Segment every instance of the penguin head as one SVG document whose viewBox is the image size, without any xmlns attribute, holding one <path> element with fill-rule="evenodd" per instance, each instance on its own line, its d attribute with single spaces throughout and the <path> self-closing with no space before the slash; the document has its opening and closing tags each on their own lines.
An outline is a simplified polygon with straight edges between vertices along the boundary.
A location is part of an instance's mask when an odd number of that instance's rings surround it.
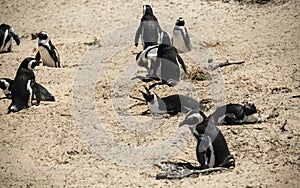
<svg viewBox="0 0 300 188">
<path fill-rule="evenodd" d="M 1 79 L 0 80 L 0 87 L 3 91 L 4 90 L 8 89 L 8 87 L 5 80 Z"/>
<path fill-rule="evenodd" d="M 162 31 L 160 37 L 160 43 L 163 44 L 171 45 L 171 41 L 170 37 L 168 33 L 164 31 Z"/>
<path fill-rule="evenodd" d="M 244 112 L 246 117 L 245 122 L 252 123 L 254 123 L 258 121 L 259 117 L 259 115 L 257 111 L 256 107 L 253 102 L 248 101 L 244 103 Z"/>
<path fill-rule="evenodd" d="M 49 38 L 48 33 L 47 33 L 43 31 L 39 33 L 38 32 L 37 36 L 39 40 L 38 43 L 49 42 Z"/>
<path fill-rule="evenodd" d="M 251 115 L 255 113 L 257 113 L 257 111 L 256 107 L 253 102 L 249 101 L 245 102 L 244 102 L 243 106 L 244 105 L 245 116 L 246 114 L 247 116 Z"/>
<path fill-rule="evenodd" d="M 10 26 L 10 25 L 5 24 L 1 24 L 0 27 L 1 32 L 2 31 L 9 30 Z"/>
<path fill-rule="evenodd" d="M 185 24 L 185 22 L 183 18 L 181 17 L 179 17 L 176 22 L 176 25 L 179 26 L 184 26 Z"/>
<path fill-rule="evenodd" d="M 151 91 L 145 86 L 144 87 L 146 91 L 146 93 L 140 90 L 139 90 L 142 94 L 144 98 L 146 101 L 146 102 L 151 103 L 153 103 L 155 99 L 158 99 L 159 98 L 155 92 Z"/>
<path fill-rule="evenodd" d="M 32 70 L 33 71 L 35 67 L 39 65 L 41 62 L 42 61 L 35 60 L 35 59 L 31 57 L 28 57 L 24 59 L 21 63 L 19 67 L 20 68 L 24 68 L 30 70 Z"/>
<path fill-rule="evenodd" d="M 143 15 L 152 15 L 153 13 L 152 7 L 149 5 L 143 5 Z"/>
<path fill-rule="evenodd" d="M 194 127 L 201 123 L 202 123 L 207 119 L 206 115 L 202 112 L 201 111 L 191 110 L 191 111 L 187 113 L 185 118 L 179 125 L 179 127 L 181 127 L 185 125 L 188 125 L 190 127 Z"/>
</svg>

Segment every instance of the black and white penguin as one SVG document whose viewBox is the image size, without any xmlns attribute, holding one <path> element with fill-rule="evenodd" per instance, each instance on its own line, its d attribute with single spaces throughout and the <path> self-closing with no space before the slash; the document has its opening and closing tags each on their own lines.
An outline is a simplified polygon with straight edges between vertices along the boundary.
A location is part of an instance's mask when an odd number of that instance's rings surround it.
<svg viewBox="0 0 300 188">
<path fill-rule="evenodd" d="M 7 99 L 11 99 L 12 97 L 11 93 L 12 89 L 12 87 L 14 80 L 7 78 L 0 78 L 0 87 L 5 95 Z M 41 101 L 55 101 L 55 98 L 45 87 L 38 83 L 36 83 L 39 88 L 41 95 Z"/>
<path fill-rule="evenodd" d="M 140 90 L 149 107 L 149 111 L 154 114 L 168 114 L 175 115 L 181 112 L 183 113 L 187 113 L 192 110 L 200 110 L 200 105 L 198 101 L 190 97 L 178 94 L 172 95 L 166 97 L 160 98 L 155 92 L 151 91 L 146 87 L 144 86 L 146 93 Z"/>
<path fill-rule="evenodd" d="M 149 75 L 153 78 L 158 78 L 162 82 L 157 84 L 166 84 L 169 86 L 175 86 L 180 80 L 180 69 L 179 64 L 185 73 L 187 73 L 186 67 L 183 60 L 178 53 L 175 47 L 171 46 L 171 41 L 169 35 L 164 30 L 161 34 L 161 44 L 152 46 L 150 46 L 143 51 L 137 55 L 137 59 L 139 66 L 146 65 L 147 60 L 151 59 L 151 65 L 149 71 Z M 151 86 L 152 89 L 157 83 Z"/>
<path fill-rule="evenodd" d="M 17 71 L 14 81 L 12 85 L 12 89 L 11 94 L 12 98 L 12 102 L 8 108 L 8 113 L 12 112 L 16 112 L 29 107 L 33 105 L 33 99 L 35 96 L 36 100 L 36 101 L 35 105 L 39 105 L 41 100 L 41 96 L 39 88 L 36 83 L 35 80 L 35 76 L 33 70 L 35 64 L 38 64 L 36 59 L 31 58 L 25 58 L 20 65 Z"/>
<path fill-rule="evenodd" d="M 227 168 L 235 166 L 235 161 L 233 156 L 231 155 L 224 137 L 220 130 L 213 124 L 209 120 L 202 111 L 197 111 L 191 110 L 193 111 L 188 112 L 185 118 L 178 126 L 181 127 L 186 124 L 190 129 L 197 141 L 196 152 L 197 159 L 200 164 L 200 168 L 202 169 L 218 167 L 223 167 Z"/>
<path fill-rule="evenodd" d="M 3 92 L 6 97 L 6 98 L 11 99 L 12 95 L 11 97 L 11 92 L 12 88 L 13 80 L 12 80 L 8 78 L 1 78 L 0 81 L 0 87 L 3 91 Z"/>
<path fill-rule="evenodd" d="M 246 123 L 255 123 L 258 121 L 258 117 L 259 115 L 257 111 L 256 106 L 251 102 L 246 102 L 242 105 L 238 104 L 231 104 L 231 103 L 220 107 L 215 110 L 209 117 L 215 124 L 220 125 L 238 125 Z"/>
<path fill-rule="evenodd" d="M 136 32 L 135 37 L 135 45 L 137 48 L 139 38 L 141 37 L 143 48 L 144 49 L 145 49 L 149 46 L 157 45 L 158 43 L 159 35 L 161 32 L 162 31 L 157 19 L 153 13 L 153 11 L 150 5 L 143 5 L 143 16 L 141 19 L 140 24 Z"/>
<path fill-rule="evenodd" d="M 35 58 L 38 60 L 42 59 L 43 65 L 51 67 L 60 67 L 60 58 L 57 50 L 52 43 L 47 33 L 45 32 L 41 32 L 37 34 L 38 40 L 38 53 L 37 53 Z"/>
<path fill-rule="evenodd" d="M 15 34 L 15 33 L 12 26 L 5 24 L 1 24 L 0 27 L 0 52 L 11 52 L 12 50 L 12 40 L 13 38 L 17 45 L 21 44 L 20 43 L 20 40 L 17 34 Z"/>
<path fill-rule="evenodd" d="M 172 40 L 173 46 L 177 49 L 179 53 L 182 53 L 191 51 L 191 44 L 189 35 L 187 30 L 185 26 L 185 22 L 183 18 L 181 17 L 180 16 L 177 20 L 173 30 L 173 35 Z"/>
</svg>

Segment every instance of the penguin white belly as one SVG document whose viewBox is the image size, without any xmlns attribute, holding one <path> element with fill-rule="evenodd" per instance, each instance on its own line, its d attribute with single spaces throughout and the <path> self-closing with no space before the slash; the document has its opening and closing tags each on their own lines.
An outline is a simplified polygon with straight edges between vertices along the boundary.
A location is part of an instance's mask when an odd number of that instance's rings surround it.
<svg viewBox="0 0 300 188">
<path fill-rule="evenodd" d="M 180 52 L 188 52 L 188 50 L 185 44 L 184 38 L 183 37 L 180 31 L 174 31 L 173 34 L 173 46 Z"/>
<path fill-rule="evenodd" d="M 8 51 L 8 50 L 12 43 L 12 37 L 4 46 L 3 50 L 0 51 Z"/>
<path fill-rule="evenodd" d="M 12 38 L 10 38 L 10 39 L 6 44 L 5 42 L 7 39 L 8 36 L 9 38 L 8 34 L 8 30 L 6 30 L 4 34 L 3 43 L 0 49 L 1 53 L 3 51 L 4 52 L 8 50 L 12 43 Z"/>
<path fill-rule="evenodd" d="M 31 87 L 31 80 L 28 80 L 27 85 L 27 91 L 29 92 L 28 105 L 29 107 L 32 106 L 32 99 L 33 91 Z"/>
<path fill-rule="evenodd" d="M 50 55 L 48 51 L 45 47 L 41 46 L 39 46 L 39 52 L 41 56 L 42 62 L 43 60 L 43 65 L 51 67 L 55 67 L 55 63 L 53 59 Z"/>
</svg>

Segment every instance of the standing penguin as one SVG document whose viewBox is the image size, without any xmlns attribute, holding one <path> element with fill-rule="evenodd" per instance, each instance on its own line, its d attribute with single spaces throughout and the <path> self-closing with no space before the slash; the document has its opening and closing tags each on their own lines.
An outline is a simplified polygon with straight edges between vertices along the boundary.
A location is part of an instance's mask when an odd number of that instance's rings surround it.
<svg viewBox="0 0 300 188">
<path fill-rule="evenodd" d="M 0 52 L 11 52 L 12 50 L 12 40 L 13 38 L 18 46 L 20 44 L 20 40 L 17 34 L 15 34 L 12 26 L 5 24 L 1 24 L 0 27 Z"/>
<path fill-rule="evenodd" d="M 225 139 L 223 135 L 219 129 L 213 124 L 209 120 L 205 115 L 205 114 L 200 111 L 196 111 L 192 110 L 186 116 L 183 122 L 180 123 L 179 126 L 180 127 L 187 124 L 197 141 L 196 153 L 197 159 L 200 164 L 200 168 L 203 169 L 217 167 L 223 167 L 228 168 L 235 165 L 235 161 L 233 157 L 230 153 Z"/>
<path fill-rule="evenodd" d="M 148 71 L 151 78 L 155 79 L 157 78 L 161 80 L 161 83 L 156 83 L 150 86 L 150 89 L 159 84 L 166 84 L 169 86 L 173 86 L 177 84 L 180 80 L 180 72 L 179 63 L 186 74 L 187 72 L 186 67 L 184 62 L 178 53 L 175 47 L 171 46 L 171 41 L 169 35 L 164 31 L 162 31 L 161 36 L 161 41 L 159 45 L 150 46 L 137 55 L 136 59 L 140 66 L 146 66 L 147 60 L 151 60 L 151 65 Z"/>
<path fill-rule="evenodd" d="M 145 49 L 149 46 L 157 45 L 158 43 L 159 35 L 161 32 L 162 31 L 157 19 L 153 13 L 153 11 L 150 5 L 143 5 L 143 16 L 141 19 L 140 25 L 139 26 L 136 32 L 135 37 L 135 45 L 137 48 L 139 38 L 141 37 L 143 48 L 144 49 Z"/>
<path fill-rule="evenodd" d="M 12 97 L 11 93 L 12 89 L 12 86 L 14 82 L 14 80 L 7 78 L 0 78 L 0 87 L 5 95 L 7 99 L 11 99 Z M 36 83 L 39 88 L 41 95 L 41 101 L 55 101 L 55 98 L 45 87 L 38 83 Z"/>
<path fill-rule="evenodd" d="M 48 34 L 45 32 L 39 32 L 37 36 L 39 40 L 38 41 L 38 53 L 37 53 L 35 58 L 38 60 L 42 59 L 43 65 L 51 67 L 60 67 L 60 58 L 57 50 L 54 46 L 49 38 Z"/>
<path fill-rule="evenodd" d="M 33 70 L 32 71 L 34 65 L 38 62 L 32 58 L 25 58 L 20 65 L 17 71 L 14 81 L 12 85 L 12 89 L 11 94 L 12 98 L 12 102 L 8 108 L 8 113 L 12 112 L 16 112 L 29 107 L 33 105 L 33 98 L 35 95 L 36 101 L 35 105 L 39 105 L 41 100 L 40 90 L 35 81 L 35 76 Z"/>
<path fill-rule="evenodd" d="M 173 46 L 177 49 L 179 53 L 182 53 L 191 51 L 191 44 L 189 35 L 187 30 L 185 26 L 185 22 L 183 18 L 181 17 L 180 16 L 177 20 L 173 30 L 173 35 L 172 40 Z"/>
</svg>

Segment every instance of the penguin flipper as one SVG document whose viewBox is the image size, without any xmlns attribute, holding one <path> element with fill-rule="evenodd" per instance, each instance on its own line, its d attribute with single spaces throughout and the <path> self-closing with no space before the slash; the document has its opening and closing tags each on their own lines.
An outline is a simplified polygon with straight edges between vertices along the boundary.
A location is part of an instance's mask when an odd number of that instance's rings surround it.
<svg viewBox="0 0 300 188">
<path fill-rule="evenodd" d="M 36 60 L 40 60 L 41 58 L 40 52 L 38 51 L 35 57 Z"/>
<path fill-rule="evenodd" d="M 36 83 L 38 85 L 41 95 L 41 100 L 44 101 L 55 101 L 55 97 L 44 87 L 40 84 Z"/>
<path fill-rule="evenodd" d="M 179 54 L 177 54 L 177 59 L 179 64 L 180 63 L 182 67 L 182 68 L 187 75 L 187 71 L 186 66 L 183 60 Z"/>
<path fill-rule="evenodd" d="M 57 50 L 53 44 L 52 43 L 50 39 L 49 43 L 51 55 L 51 58 L 52 56 L 55 63 L 55 67 L 60 67 L 60 57 Z"/>
<path fill-rule="evenodd" d="M 36 99 L 36 104 L 34 105 L 38 106 L 40 104 L 41 98 L 41 92 L 39 87 L 37 83 L 33 80 L 31 83 L 31 87 L 33 90 L 33 95 L 34 95 Z"/>
<path fill-rule="evenodd" d="M 140 22 L 140 24 L 136 32 L 135 37 L 135 45 L 137 48 L 138 44 L 138 41 L 140 36 L 142 32 L 142 22 Z"/>
<path fill-rule="evenodd" d="M 20 45 L 20 38 L 18 37 L 19 36 L 14 33 L 15 32 L 9 31 L 9 33 L 15 41 L 17 45 Z"/>
<path fill-rule="evenodd" d="M 186 28 L 183 29 L 185 29 L 185 33 L 184 38 L 185 44 L 189 52 L 190 50 L 191 52 L 191 47 L 190 38 Z"/>
</svg>

